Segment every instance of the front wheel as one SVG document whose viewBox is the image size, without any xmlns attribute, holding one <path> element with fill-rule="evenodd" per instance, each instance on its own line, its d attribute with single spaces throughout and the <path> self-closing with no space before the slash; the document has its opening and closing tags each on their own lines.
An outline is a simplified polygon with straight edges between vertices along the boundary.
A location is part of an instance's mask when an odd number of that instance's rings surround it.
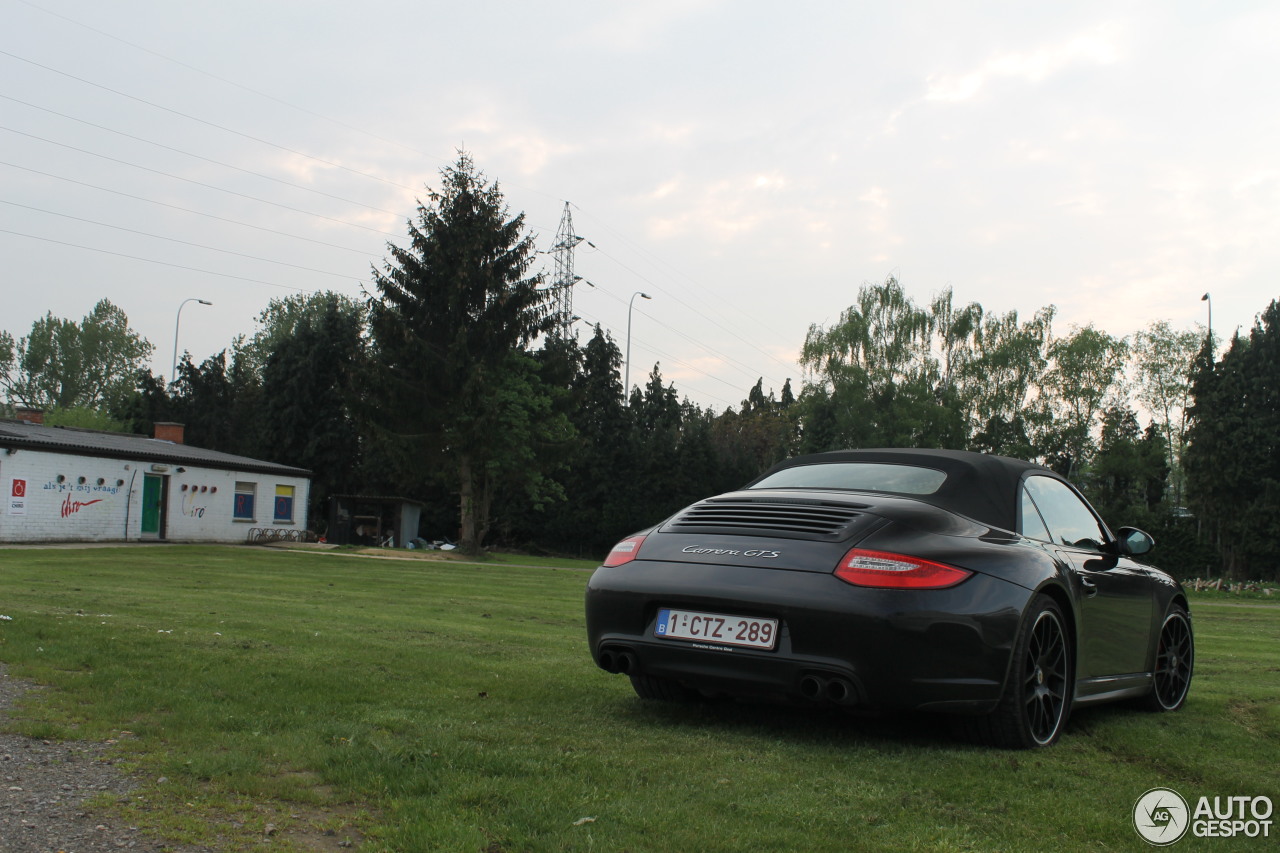
<svg viewBox="0 0 1280 853">
<path fill-rule="evenodd" d="M 1188 693 L 1194 666 L 1194 642 L 1189 614 L 1181 605 L 1175 604 L 1170 607 L 1160 631 L 1153 675 L 1153 690 L 1143 701 L 1143 706 L 1148 710 L 1158 712 L 1178 710 L 1184 703 Z"/>
<path fill-rule="evenodd" d="M 1064 617 L 1059 605 L 1047 596 L 1041 595 L 1034 599 L 1019 629 L 1009 677 L 1004 693 L 997 708 L 989 715 L 967 720 L 970 730 L 977 740 L 990 746 L 1012 749 L 1024 749 L 1050 746 L 1059 738 L 1069 716 L 1073 690 L 1072 651 Z"/>
</svg>

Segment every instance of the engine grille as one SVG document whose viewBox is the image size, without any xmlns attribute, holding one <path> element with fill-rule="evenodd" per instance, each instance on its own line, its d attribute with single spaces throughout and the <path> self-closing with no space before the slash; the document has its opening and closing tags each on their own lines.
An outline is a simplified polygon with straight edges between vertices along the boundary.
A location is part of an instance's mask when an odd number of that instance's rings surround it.
<svg viewBox="0 0 1280 853">
<path fill-rule="evenodd" d="M 759 535 L 770 534 L 785 537 L 836 541 L 842 539 L 855 521 L 864 516 L 856 505 L 801 501 L 790 502 L 731 500 L 710 500 L 690 507 L 672 520 L 664 529 L 674 533 L 706 533 Z"/>
</svg>

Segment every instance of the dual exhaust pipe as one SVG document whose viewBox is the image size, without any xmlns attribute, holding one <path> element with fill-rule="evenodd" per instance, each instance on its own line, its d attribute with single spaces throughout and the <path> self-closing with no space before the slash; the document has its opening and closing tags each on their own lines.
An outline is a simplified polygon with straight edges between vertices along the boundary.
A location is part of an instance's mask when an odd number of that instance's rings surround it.
<svg viewBox="0 0 1280 853">
<path fill-rule="evenodd" d="M 800 692 L 806 699 L 816 702 L 828 701 L 837 705 L 853 705 L 858 703 L 857 690 L 849 679 L 839 675 L 815 674 L 805 674 L 800 681 Z M 634 652 L 624 647 L 614 646 L 607 646 L 600 650 L 598 661 L 599 667 L 612 674 L 636 675 L 641 668 Z"/>
<path fill-rule="evenodd" d="M 800 680 L 800 691 L 805 698 L 815 702 L 822 701 L 828 701 L 838 705 L 852 705 L 858 702 L 857 692 L 851 681 L 844 677 L 820 674 L 807 674 Z"/>
<path fill-rule="evenodd" d="M 638 662 L 633 652 L 622 647 L 606 647 L 599 652 L 598 665 L 607 672 L 614 674 L 637 674 L 639 670 Z"/>
</svg>

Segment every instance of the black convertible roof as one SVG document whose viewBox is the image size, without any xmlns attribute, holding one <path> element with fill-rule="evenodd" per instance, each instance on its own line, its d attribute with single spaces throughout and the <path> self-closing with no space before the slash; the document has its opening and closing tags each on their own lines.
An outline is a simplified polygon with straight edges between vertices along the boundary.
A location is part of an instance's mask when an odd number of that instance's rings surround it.
<svg viewBox="0 0 1280 853">
<path fill-rule="evenodd" d="M 1060 479 L 1056 473 L 1041 465 L 1011 458 L 967 451 L 932 449 L 889 449 L 885 448 L 836 451 L 795 457 L 777 464 L 749 484 L 747 488 L 776 471 L 810 465 L 855 462 L 909 465 L 936 469 L 946 474 L 945 480 L 934 494 L 908 496 L 994 527 L 1009 530 L 1016 530 L 1019 501 L 1019 484 L 1028 471 Z"/>
</svg>

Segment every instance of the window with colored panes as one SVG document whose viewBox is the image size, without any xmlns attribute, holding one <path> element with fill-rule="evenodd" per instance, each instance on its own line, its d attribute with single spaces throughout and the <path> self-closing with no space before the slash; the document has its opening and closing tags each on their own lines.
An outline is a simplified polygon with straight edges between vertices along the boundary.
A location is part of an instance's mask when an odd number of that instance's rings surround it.
<svg viewBox="0 0 1280 853">
<path fill-rule="evenodd" d="M 235 486 L 233 512 L 233 519 L 251 521 L 255 520 L 255 509 L 256 483 L 236 481 Z"/>
<path fill-rule="evenodd" d="M 294 520 L 293 511 L 295 486 L 277 485 L 274 506 L 274 521 L 279 522 L 290 522 Z"/>
</svg>

